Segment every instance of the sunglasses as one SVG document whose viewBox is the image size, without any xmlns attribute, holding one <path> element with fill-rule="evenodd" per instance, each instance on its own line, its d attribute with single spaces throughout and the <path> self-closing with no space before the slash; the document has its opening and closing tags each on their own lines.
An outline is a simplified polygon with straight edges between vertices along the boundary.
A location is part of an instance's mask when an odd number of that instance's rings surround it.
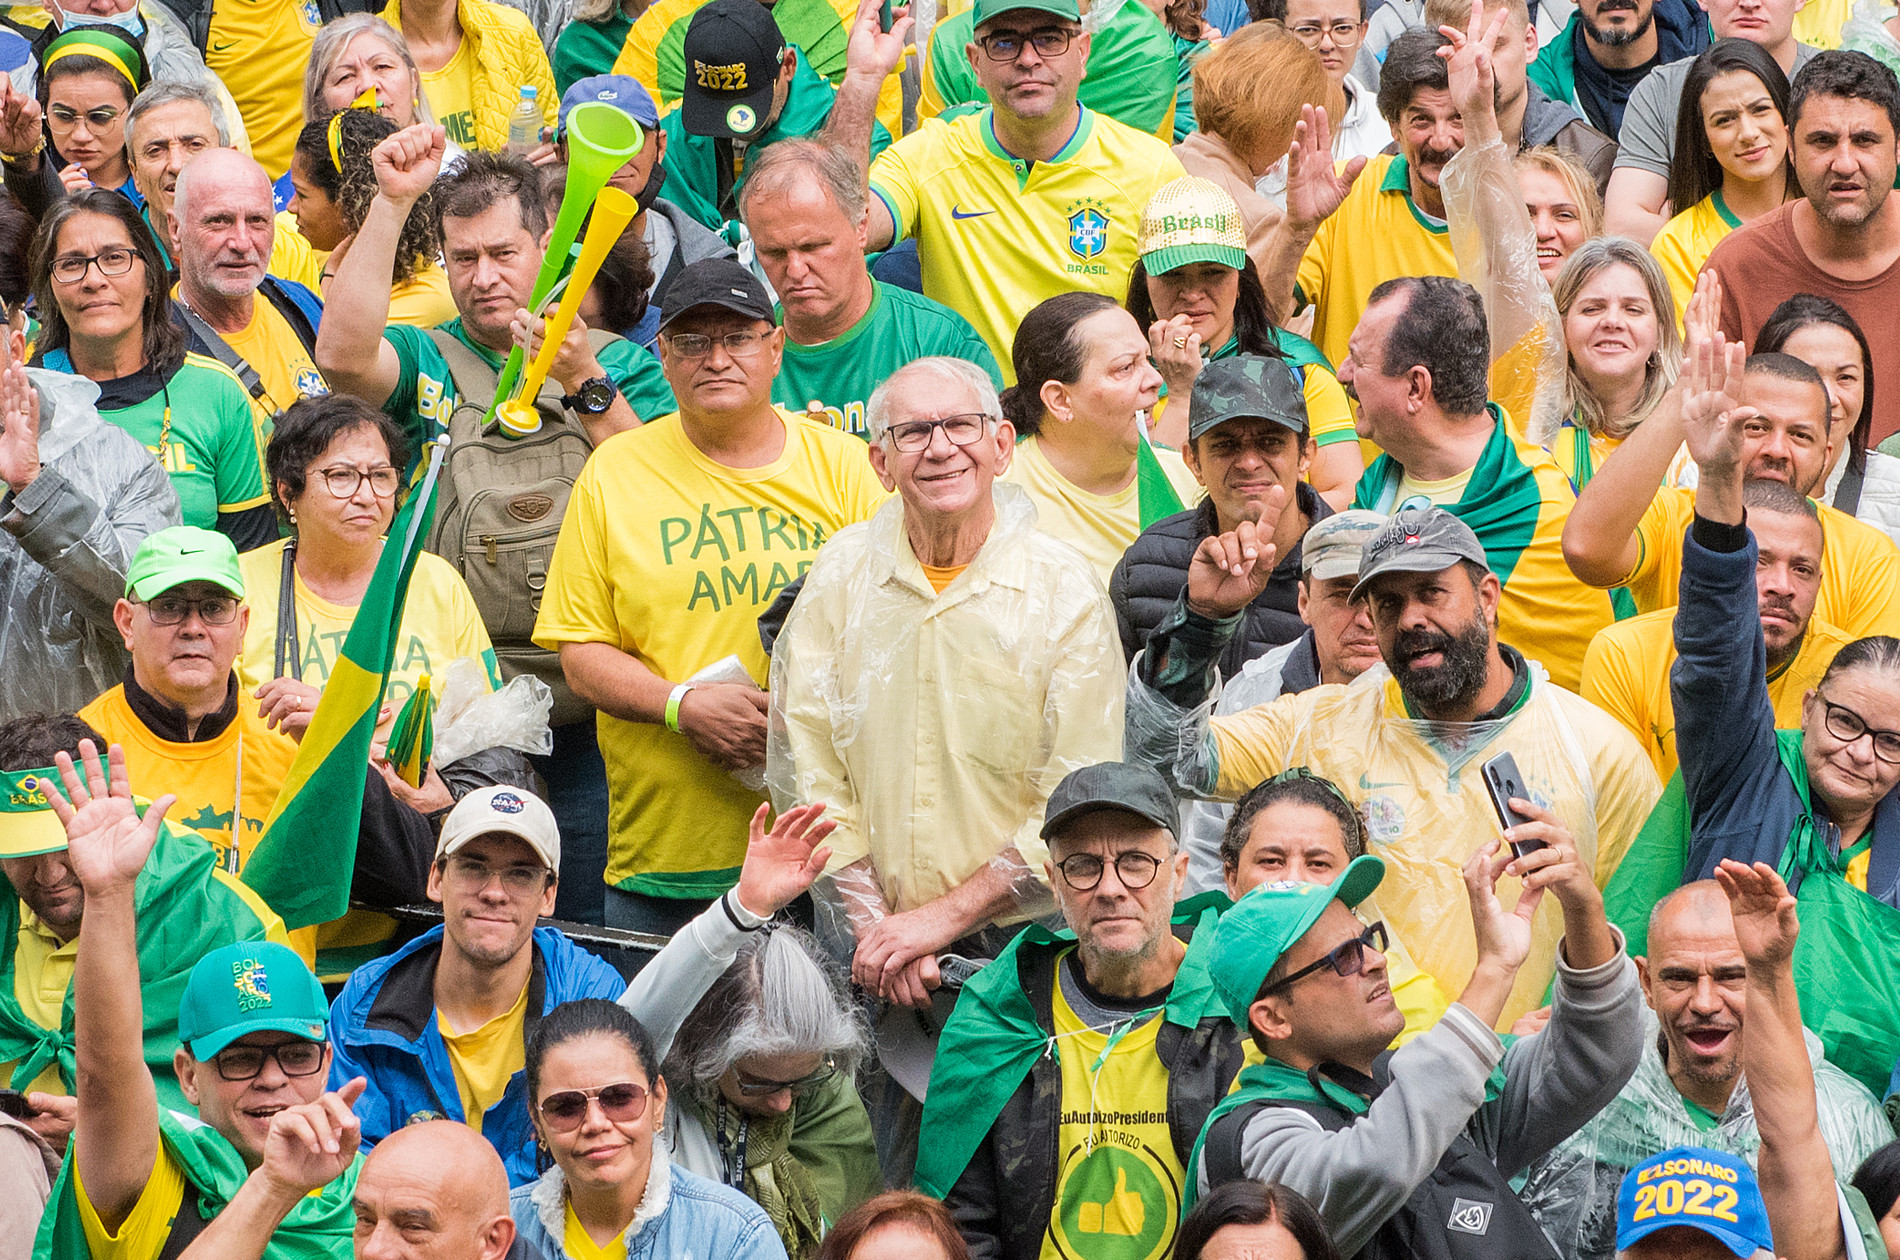
<svg viewBox="0 0 1900 1260">
<path fill-rule="evenodd" d="M 551 1094 L 540 1102 L 539 1109 L 544 1123 L 556 1131 L 568 1131 L 580 1127 L 588 1113 L 590 1102 L 597 1101 L 604 1116 L 611 1122 L 622 1123 L 636 1120 L 644 1114 L 649 1096 L 646 1087 L 633 1082 L 621 1082 L 590 1090 L 570 1090 Z"/>
<path fill-rule="evenodd" d="M 1358 975 L 1364 971 L 1367 950 L 1371 949 L 1383 954 L 1389 944 L 1385 926 L 1382 921 L 1372 925 L 1361 935 L 1340 944 L 1316 962 L 1261 990 L 1260 996 L 1287 989 L 1297 981 L 1329 968 L 1342 978 Z"/>
<path fill-rule="evenodd" d="M 777 1080 L 756 1076 L 735 1066 L 734 1071 L 740 1093 L 748 1097 L 767 1097 L 789 1089 L 796 1097 L 807 1095 L 832 1079 L 837 1071 L 835 1065 L 829 1063 L 805 1076 L 790 1080 Z"/>
</svg>

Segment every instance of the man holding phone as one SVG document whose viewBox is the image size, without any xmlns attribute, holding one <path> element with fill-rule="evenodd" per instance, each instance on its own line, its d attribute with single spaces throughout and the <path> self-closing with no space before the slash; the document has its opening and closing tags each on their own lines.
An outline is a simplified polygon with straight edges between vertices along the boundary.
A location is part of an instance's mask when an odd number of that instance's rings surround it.
<svg viewBox="0 0 1900 1260">
<path fill-rule="evenodd" d="M 1497 635 L 1500 582 L 1472 528 L 1443 507 L 1407 508 L 1365 542 L 1352 600 L 1367 608 L 1386 670 L 1369 670 L 1344 688 L 1320 687 L 1226 716 L 1208 718 L 1199 711 L 1212 686 L 1215 663 L 1274 566 L 1277 503 L 1259 521 L 1201 541 L 1183 598 L 1152 634 L 1128 695 L 1127 755 L 1159 763 L 1185 793 L 1224 801 L 1288 767 L 1303 765 L 1339 784 L 1366 819 L 1370 838 L 1394 868 L 1379 904 L 1417 964 L 1449 994 L 1463 990 L 1479 960 L 1460 872 L 1470 852 L 1500 832 L 1480 767 L 1503 752 L 1513 754 L 1524 796 L 1508 802 L 1517 815 L 1566 826 L 1599 888 L 1606 882 L 1661 791 L 1653 768 L 1627 729 L 1549 678 Z M 1562 917 L 1547 905 L 1533 919 L 1533 945 L 1502 1011 L 1500 1028 L 1538 1005 L 1555 972 Z M 1198 738 L 1178 741 L 1171 730 L 1184 722 L 1197 726 Z M 1536 823 L 1507 829 L 1504 840 L 1523 842 Z"/>
</svg>

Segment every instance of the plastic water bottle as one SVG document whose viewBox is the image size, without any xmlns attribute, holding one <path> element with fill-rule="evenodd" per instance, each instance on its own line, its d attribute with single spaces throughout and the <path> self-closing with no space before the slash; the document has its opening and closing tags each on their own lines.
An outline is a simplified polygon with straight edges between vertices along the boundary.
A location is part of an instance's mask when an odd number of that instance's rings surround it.
<svg viewBox="0 0 1900 1260">
<path fill-rule="evenodd" d="M 512 154 L 525 156 L 541 143 L 541 131 L 543 123 L 542 111 L 537 99 L 537 88 L 532 85 L 522 85 L 518 102 L 510 116 L 507 151 Z"/>
</svg>

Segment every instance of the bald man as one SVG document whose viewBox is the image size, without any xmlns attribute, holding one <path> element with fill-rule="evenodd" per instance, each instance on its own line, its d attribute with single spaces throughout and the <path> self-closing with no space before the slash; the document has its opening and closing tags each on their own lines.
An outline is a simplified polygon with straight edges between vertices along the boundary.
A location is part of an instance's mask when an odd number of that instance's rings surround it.
<svg viewBox="0 0 1900 1260">
<path fill-rule="evenodd" d="M 355 1218 L 354 1253 L 357 1260 L 518 1260 L 506 1172 L 494 1148 L 467 1126 L 443 1119 L 410 1126 L 381 1141 L 365 1160 L 358 1176 L 352 1205 Z M 361 1129 L 346 1103 L 361 1093 L 361 1077 L 339 1092 L 326 1093 L 318 1102 L 285 1110 L 273 1118 L 263 1160 L 228 1206 L 193 1242 L 179 1260 L 260 1260 L 275 1228 L 307 1195 L 337 1177 L 356 1156 Z"/>
<path fill-rule="evenodd" d="M 1565 1257 L 1608 1260 L 1615 1252 L 1617 1191 L 1626 1171 L 1649 1156 L 1676 1146 L 1713 1147 L 1753 1159 L 1759 1139 L 1748 1091 L 1741 1087 L 1746 965 L 1726 895 L 1714 880 L 1687 883 L 1657 904 L 1650 919 L 1647 957 L 1636 958 L 1640 981 L 1661 1033 L 1649 1042 L 1632 1078 L 1615 1100 L 1559 1148 L 1534 1165 L 1522 1196 Z M 1814 1073 L 1821 1130 L 1836 1169 L 1845 1177 L 1893 1135 L 1876 1100 L 1862 1085 L 1825 1060 L 1819 1039 L 1803 1033 Z"/>
<path fill-rule="evenodd" d="M 234 148 L 210 148 L 193 157 L 179 173 L 167 222 L 175 248 L 179 282 L 174 297 L 190 332 L 191 350 L 219 360 L 236 373 L 252 395 L 254 408 L 267 433 L 281 413 L 300 398 L 330 392 L 314 360 L 315 334 L 323 312 L 320 298 L 305 285 L 268 274 L 277 232 L 270 181 L 259 164 Z"/>
</svg>

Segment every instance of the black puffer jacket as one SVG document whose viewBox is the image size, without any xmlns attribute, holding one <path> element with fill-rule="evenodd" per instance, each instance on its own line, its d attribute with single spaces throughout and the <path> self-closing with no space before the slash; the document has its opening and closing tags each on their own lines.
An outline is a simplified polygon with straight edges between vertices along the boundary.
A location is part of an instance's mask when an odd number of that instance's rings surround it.
<svg viewBox="0 0 1900 1260">
<path fill-rule="evenodd" d="M 1215 532 L 1218 518 L 1211 500 L 1204 500 L 1199 506 L 1163 519 L 1141 533 L 1126 551 L 1111 575 L 1110 593 L 1126 658 L 1132 661 L 1154 627 L 1168 614 L 1185 589 L 1190 561 L 1201 540 Z M 1247 661 L 1300 636 L 1307 629 L 1298 614 L 1298 582 L 1301 571 L 1301 547 L 1297 545 L 1277 563 L 1268 585 L 1246 610 L 1246 619 L 1218 663 L 1223 678 L 1233 678 Z M 1311 525 L 1334 512 L 1307 483 L 1299 482 L 1296 491 L 1297 504 Z"/>
</svg>

